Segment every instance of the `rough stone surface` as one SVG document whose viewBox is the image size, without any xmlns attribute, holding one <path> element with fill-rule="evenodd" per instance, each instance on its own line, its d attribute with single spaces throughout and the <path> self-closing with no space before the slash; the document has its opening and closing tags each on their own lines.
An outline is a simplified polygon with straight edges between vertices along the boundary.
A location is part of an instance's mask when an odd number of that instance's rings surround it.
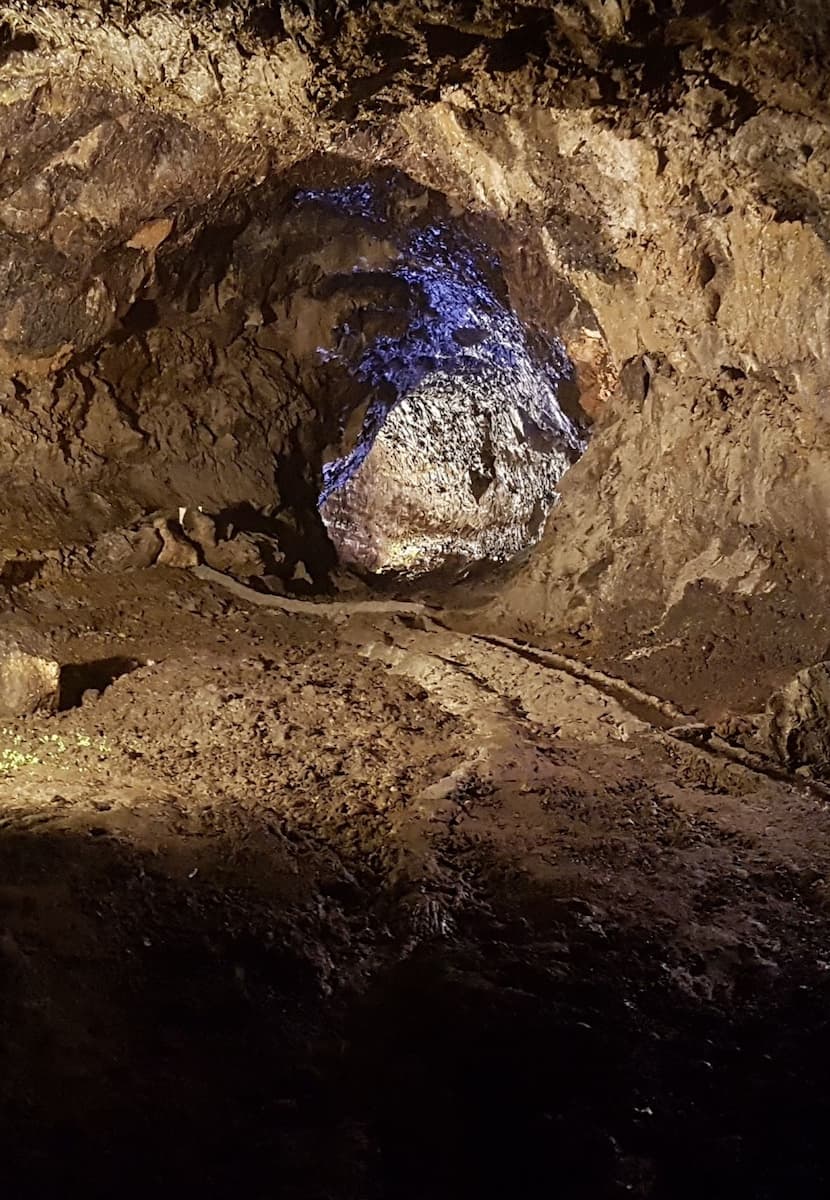
<svg viewBox="0 0 830 1200">
<path fill-rule="evenodd" d="M 538 551 L 491 604 L 491 623 L 545 644 L 566 644 L 713 714 L 721 702 L 755 709 L 798 668 L 825 656 L 830 637 L 825 607 L 814 600 L 828 588 L 828 425 L 825 403 L 829 354 L 827 12 L 814 2 L 703 5 L 689 0 L 522 5 L 488 0 L 472 15 L 462 3 L 281 4 L 181 5 L 3 4 L 0 212 L 2 327 L 6 382 L 0 404 L 3 549 L 38 553 L 133 524 L 148 512 L 201 505 L 209 512 L 276 504 L 289 514 L 318 583 L 334 565 L 315 511 L 322 457 L 366 392 L 315 355 L 333 329 L 371 307 L 348 280 L 355 261 L 387 265 L 395 248 L 367 235 L 358 218 L 290 211 L 293 193 L 381 170 L 403 171 L 398 222 L 410 220 L 430 186 L 446 197 L 449 212 L 476 214 L 500 254 L 513 306 L 527 319 L 560 332 L 579 370 L 585 408 L 597 422 L 592 449 L 562 484 L 562 496 Z"/>
<path fill-rule="evenodd" d="M 830 777 L 830 662 L 820 662 L 802 671 L 788 684 L 770 697 L 766 710 L 766 736 L 768 744 L 788 768 L 809 767 L 817 776 Z"/>
<path fill-rule="evenodd" d="M 273 557 L 273 546 L 265 540 L 243 532 L 229 539 L 204 548 L 204 559 L 207 564 L 217 570 L 243 578 L 260 577 L 268 573 L 269 565 L 264 560 L 264 548 L 270 549 Z"/>
<path fill-rule="evenodd" d="M 162 541 L 162 547 L 157 560 L 160 566 L 183 568 L 195 566 L 199 564 L 199 553 L 196 547 L 183 535 L 177 522 L 166 518 L 159 518 L 154 524 L 154 528 L 158 533 Z"/>
<path fill-rule="evenodd" d="M 164 544 L 160 530 L 150 527 L 145 527 L 139 530 L 123 531 L 114 531 L 104 534 L 95 544 L 91 554 L 91 564 L 95 570 L 107 573 L 147 568 L 157 561 L 162 551 Z"/>
<path fill-rule="evenodd" d="M 54 708 L 58 699 L 60 672 L 59 664 L 50 658 L 30 652 L 22 646 L 19 640 L 7 634 L 0 633 L 0 720 L 11 720 Z"/>
<path fill-rule="evenodd" d="M 526 1194 L 526 1179 L 573 1200 L 690 1200 L 705 1195 L 781 1200 L 827 1194 L 827 947 L 830 940 L 830 811 L 806 790 L 754 775 L 694 744 L 666 737 L 604 693 L 511 648 L 385 614 L 338 623 L 235 603 L 185 571 L 156 570 L 69 579 L 17 597 L 33 629 L 48 631 L 57 658 L 75 665 L 73 708 L 4 726 L 7 772 L 0 771 L 0 1111 L 5 1193 L 30 1200 L 73 1193 L 142 1198 L 198 1195 L 223 1200 L 240 1193 L 291 1200 L 495 1200 Z"/>
<path fill-rule="evenodd" d="M 442 568 L 465 569 L 470 563 L 506 561 L 537 541 L 569 460 L 567 448 L 535 407 L 533 394 L 516 387 L 509 373 L 491 369 L 460 377 L 441 372 L 430 376 L 391 411 L 355 477 L 331 494 L 320 510 L 342 560 L 376 572 L 392 571 L 414 576 Z"/>
<path fill-rule="evenodd" d="M 557 1194 L 570 1200 L 787 1200 L 830 1195 L 828 1048 L 830 813 L 814 782 L 737 763 L 771 694 L 829 654 L 830 10 L 824 0 L 366 0 L 0 0 L 0 600 L 4 631 L 29 630 L 63 666 L 61 710 L 2 721 L 0 788 L 0 1153 L 5 1192 L 19 1200 L 65 1195 L 336 1200 L 484 1200 Z M 406 346 L 388 372 L 416 387 L 443 356 L 472 356 L 480 333 L 466 320 L 440 338 L 417 247 L 434 227 L 484 247 L 503 312 L 515 312 L 534 348 L 558 335 L 578 372 L 563 405 L 574 422 L 594 421 L 589 449 L 557 485 L 562 498 L 526 561 L 401 597 L 324 606 L 331 584 L 367 589 L 339 569 L 317 512 L 325 461 L 400 396 L 393 380 L 367 376 L 372 346 Z M 825 668 L 801 677 L 768 707 L 772 741 L 786 766 L 825 772 Z M 256 605 L 195 577 L 186 564 L 215 553 L 260 588 L 309 596 L 307 605 Z"/>
</svg>

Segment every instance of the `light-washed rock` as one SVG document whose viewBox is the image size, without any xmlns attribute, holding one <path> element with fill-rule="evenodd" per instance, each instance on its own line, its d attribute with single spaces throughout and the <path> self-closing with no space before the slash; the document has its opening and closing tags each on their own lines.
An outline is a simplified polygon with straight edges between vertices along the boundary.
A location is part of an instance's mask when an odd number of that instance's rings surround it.
<svg viewBox="0 0 830 1200">
<path fill-rule="evenodd" d="M 0 634 L 0 719 L 7 720 L 30 715 L 36 712 L 53 709 L 57 703 L 59 687 L 60 667 L 57 661 L 29 651 L 23 647 L 16 637 L 6 634 Z"/>
<path fill-rule="evenodd" d="M 377 572 L 394 571 L 415 576 L 447 566 L 459 567 L 480 560 L 498 562 L 512 559 L 540 537 L 547 514 L 556 499 L 558 484 L 573 458 L 557 422 L 565 422 L 552 392 L 546 398 L 551 411 L 545 413 L 532 388 L 536 380 L 528 366 L 523 375 L 489 366 L 455 375 L 444 371 L 432 373 L 391 411 L 357 470 L 324 501 L 320 511 L 341 562 Z"/>
<path fill-rule="evenodd" d="M 772 696 L 767 705 L 765 717 L 767 745 L 789 769 L 808 767 L 816 775 L 830 778 L 830 662 L 824 661 L 802 670 L 786 685 Z"/>
<path fill-rule="evenodd" d="M 196 548 L 181 532 L 178 526 L 171 520 L 164 518 L 159 518 L 154 523 L 154 529 L 160 534 L 163 544 L 162 548 L 156 560 L 157 565 L 175 568 L 188 568 L 199 564 L 199 554 Z"/>
</svg>

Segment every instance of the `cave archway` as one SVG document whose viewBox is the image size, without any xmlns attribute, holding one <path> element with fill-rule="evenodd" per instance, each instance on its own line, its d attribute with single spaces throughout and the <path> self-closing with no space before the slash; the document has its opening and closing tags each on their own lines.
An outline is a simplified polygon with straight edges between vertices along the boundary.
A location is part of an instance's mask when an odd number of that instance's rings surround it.
<svg viewBox="0 0 830 1200">
<path fill-rule="evenodd" d="M 33 460 L 32 537 L 59 542 L 66 526 L 92 544 L 97 566 L 143 565 L 171 539 L 184 538 L 211 565 L 267 587 L 302 592 L 328 588 L 338 566 L 404 578 L 442 570 L 457 578 L 472 563 L 504 563 L 538 540 L 564 473 L 585 449 L 592 415 L 581 376 L 586 360 L 581 345 L 604 346 L 594 315 L 562 279 L 549 272 L 542 292 L 524 289 L 519 265 L 527 230 L 468 211 L 398 169 L 366 170 L 353 160 L 324 154 L 211 205 L 189 208 L 170 220 L 143 227 L 132 239 L 145 274 L 118 297 L 111 327 L 98 345 L 58 361 L 25 402 L 58 405 L 65 416 L 64 440 L 76 437 L 74 422 L 82 416 L 81 447 L 52 477 Z M 167 556 L 184 564 L 193 556 L 186 547 Z"/>
<path fill-rule="evenodd" d="M 340 364 L 368 393 L 344 425 L 338 444 L 327 448 L 319 508 L 341 563 L 373 572 L 409 576 L 510 559 L 538 539 L 563 474 L 585 449 L 588 417 L 579 406 L 576 373 L 560 338 L 537 322 L 527 326 L 513 310 L 498 253 L 476 224 L 451 213 L 443 197 L 419 187 L 406 176 L 386 174 L 356 183 L 298 192 L 296 202 L 353 221 L 351 238 L 341 233 L 341 243 L 356 243 L 360 251 L 352 265 L 327 281 L 326 292 L 339 298 L 340 309 L 327 343 L 317 350 L 323 361 Z"/>
</svg>

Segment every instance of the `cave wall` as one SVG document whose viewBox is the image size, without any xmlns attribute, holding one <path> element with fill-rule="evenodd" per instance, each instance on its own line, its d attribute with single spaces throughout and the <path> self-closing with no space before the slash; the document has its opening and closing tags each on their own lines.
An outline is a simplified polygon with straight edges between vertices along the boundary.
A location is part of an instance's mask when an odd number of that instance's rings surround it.
<svg viewBox="0 0 830 1200">
<path fill-rule="evenodd" d="M 526 225 L 529 248 L 516 291 L 531 308 L 545 303 L 545 279 L 558 275 L 571 283 L 584 311 L 593 312 L 622 384 L 606 390 L 590 453 L 568 475 L 543 544 L 531 563 L 502 590 L 492 606 L 493 620 L 521 635 L 552 644 L 567 640 L 607 661 L 620 662 L 634 680 L 699 698 L 703 673 L 713 696 L 727 691 L 742 705 L 753 706 L 798 663 L 825 656 L 830 642 L 827 616 L 830 491 L 830 431 L 827 408 L 830 256 L 820 213 L 828 204 L 821 187 L 828 146 L 813 116 L 762 112 L 744 121 L 709 107 L 704 121 L 691 96 L 678 112 L 658 117 L 645 131 L 612 128 L 595 113 L 538 111 L 468 118 L 446 104 L 403 118 L 413 146 L 429 144 L 433 153 L 419 165 L 423 179 L 452 178 L 485 209 Z M 806 206 L 800 217 L 784 206 L 784 179 Z M 411 152 L 403 158 L 410 172 L 418 168 Z"/>
<path fill-rule="evenodd" d="M 818 1 L 574 0 L 570 3 L 239 3 L 225 6 L 138 4 L 0 5 L 3 155 L 0 165 L 1 344 L 5 365 L 2 463 L 6 542 L 85 536 L 101 519 L 74 528 L 72 515 L 96 508 L 89 463 L 100 478 L 134 462 L 146 488 L 127 487 L 122 510 L 188 494 L 223 500 L 237 487 L 255 504 L 271 486 L 269 458 L 314 408 L 289 382 L 258 371 L 260 329 L 234 333 L 231 371 L 204 330 L 131 331 L 138 347 L 106 348 L 137 301 L 157 295 L 160 263 L 183 264 L 229 202 L 318 152 L 333 151 L 362 169 L 391 166 L 516 232 L 505 266 L 516 306 L 557 326 L 578 365 L 597 425 L 590 453 L 570 472 L 538 553 L 488 603 L 492 621 L 543 643 L 571 642 L 653 686 L 700 697 L 701 686 L 751 707 L 779 679 L 827 652 L 828 512 L 827 348 L 830 325 L 830 140 L 826 91 L 830 14 Z M 153 344 L 153 382 L 128 404 L 107 385 L 105 361 L 142 359 Z M 158 446 L 175 444 L 194 472 L 181 491 L 156 465 Z M 21 534 L 18 513 L 40 495 L 42 513 Z M 57 488 L 72 498 L 49 530 L 48 510 Z M 191 318 L 208 300 L 179 298 Z M 227 491 L 213 482 L 236 470 L 240 476 Z M 121 520 L 117 487 L 103 499 Z M 147 408 L 137 424 L 130 403 Z"/>
</svg>

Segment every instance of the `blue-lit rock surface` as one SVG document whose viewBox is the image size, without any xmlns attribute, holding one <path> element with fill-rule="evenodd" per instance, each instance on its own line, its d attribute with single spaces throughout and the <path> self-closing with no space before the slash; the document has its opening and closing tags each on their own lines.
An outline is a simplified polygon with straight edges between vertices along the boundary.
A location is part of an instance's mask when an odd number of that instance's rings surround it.
<svg viewBox="0 0 830 1200">
<path fill-rule="evenodd" d="M 532 414 L 533 398 L 507 369 L 490 366 L 465 374 L 433 373 L 391 411 L 358 469 L 329 495 L 321 510 L 343 561 L 357 564 L 374 571 L 392 570 L 415 574 L 466 561 L 509 559 L 538 538 L 556 494 L 557 483 L 570 463 L 555 429 L 542 427 Z"/>
<path fill-rule="evenodd" d="M 349 284 L 390 288 L 387 307 L 376 300 L 354 311 L 333 331 L 332 345 L 319 348 L 321 360 L 339 363 L 368 387 L 369 397 L 362 427 L 325 466 L 320 509 L 342 561 L 373 570 L 416 574 L 469 561 L 509 559 L 539 537 L 562 475 L 583 449 L 583 434 L 560 406 L 559 387 L 573 376 L 562 342 L 538 330 L 531 335 L 510 307 L 494 253 L 454 227 L 432 221 L 389 235 L 381 194 L 358 184 L 340 190 L 303 193 L 298 201 L 328 207 L 397 239 L 399 252 L 382 272 L 355 265 Z"/>
</svg>

